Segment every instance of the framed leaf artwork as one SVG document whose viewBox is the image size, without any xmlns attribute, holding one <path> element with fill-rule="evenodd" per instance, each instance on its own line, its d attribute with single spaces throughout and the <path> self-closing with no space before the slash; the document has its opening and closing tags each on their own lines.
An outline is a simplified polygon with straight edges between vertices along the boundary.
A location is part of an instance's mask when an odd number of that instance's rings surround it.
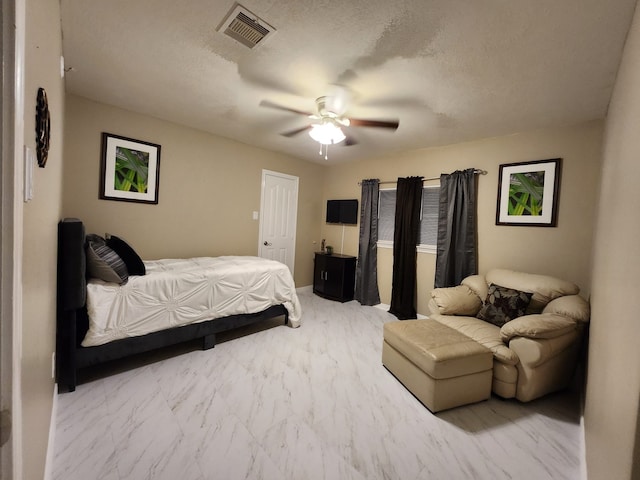
<svg viewBox="0 0 640 480">
<path fill-rule="evenodd" d="M 498 197 L 496 216 L 496 225 L 533 226 L 540 226 L 555 227 L 557 223 L 558 200 L 562 158 L 499 165 Z"/>
<path fill-rule="evenodd" d="M 100 187 L 100 199 L 157 204 L 158 200 L 160 156 L 161 146 L 153 143 L 137 140 L 108 133 L 102 133 L 102 153 Z"/>
</svg>

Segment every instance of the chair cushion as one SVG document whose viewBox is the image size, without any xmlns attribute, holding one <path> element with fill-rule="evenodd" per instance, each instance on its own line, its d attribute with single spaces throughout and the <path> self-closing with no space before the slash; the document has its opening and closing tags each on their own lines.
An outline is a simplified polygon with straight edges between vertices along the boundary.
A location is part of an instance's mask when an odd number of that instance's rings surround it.
<svg viewBox="0 0 640 480">
<path fill-rule="evenodd" d="M 578 294 L 580 290 L 578 286 L 570 282 L 562 280 L 549 276 L 519 272 L 503 269 L 495 269 L 488 272 L 486 276 L 486 282 L 495 284 L 521 291 L 533 293 L 528 312 L 540 313 L 545 306 L 552 300 L 559 297 Z"/>
<path fill-rule="evenodd" d="M 493 352 L 494 358 L 502 362 L 512 365 L 516 365 L 519 360 L 517 354 L 511 350 L 502 340 L 499 327 L 474 317 L 462 316 L 446 316 L 432 313 L 429 317 L 454 329 L 488 348 Z"/>
</svg>

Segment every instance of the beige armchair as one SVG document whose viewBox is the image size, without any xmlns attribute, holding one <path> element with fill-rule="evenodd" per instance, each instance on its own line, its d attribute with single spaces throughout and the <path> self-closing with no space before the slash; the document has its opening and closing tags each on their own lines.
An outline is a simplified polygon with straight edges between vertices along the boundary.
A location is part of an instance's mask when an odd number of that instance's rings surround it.
<svg viewBox="0 0 640 480">
<path fill-rule="evenodd" d="M 460 286 L 433 289 L 429 305 L 430 313 L 429 317 L 458 331 L 490 349 L 494 355 L 493 368 L 492 391 L 503 398 L 514 398 L 526 402 L 551 392 L 565 388 L 570 383 L 576 367 L 586 324 L 589 320 L 590 310 L 587 301 L 578 295 L 580 289 L 575 284 L 547 276 L 530 274 L 501 269 L 488 271 L 486 276 L 476 275 L 465 278 Z M 501 326 L 475 317 L 482 310 L 486 312 L 490 285 L 492 294 L 498 286 L 525 293 L 530 300 L 523 315 L 508 321 Z"/>
</svg>

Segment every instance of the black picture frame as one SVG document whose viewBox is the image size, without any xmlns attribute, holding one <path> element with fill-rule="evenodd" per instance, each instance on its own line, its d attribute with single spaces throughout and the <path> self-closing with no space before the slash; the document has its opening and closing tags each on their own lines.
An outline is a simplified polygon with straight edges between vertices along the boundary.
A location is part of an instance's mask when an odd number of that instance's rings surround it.
<svg viewBox="0 0 640 480">
<path fill-rule="evenodd" d="M 102 136 L 100 180 L 100 199 L 153 204 L 158 204 L 160 163 L 161 145 L 104 132 Z"/>
<path fill-rule="evenodd" d="M 562 161 L 561 157 L 552 159 L 504 164 L 500 165 L 499 172 L 496 218 L 496 225 L 557 227 L 558 208 Z"/>
</svg>

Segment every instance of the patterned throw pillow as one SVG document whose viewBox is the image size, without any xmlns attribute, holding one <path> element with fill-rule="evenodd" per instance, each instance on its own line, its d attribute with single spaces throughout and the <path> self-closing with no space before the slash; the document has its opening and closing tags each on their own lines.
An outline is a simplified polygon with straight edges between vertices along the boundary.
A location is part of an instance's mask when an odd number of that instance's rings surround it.
<svg viewBox="0 0 640 480">
<path fill-rule="evenodd" d="M 127 268 L 124 262 L 117 253 L 107 246 L 102 244 L 89 241 L 86 249 L 87 269 L 90 277 L 97 278 L 107 282 L 122 284 L 126 283 L 128 279 L 128 273 Z"/>
<path fill-rule="evenodd" d="M 488 295 L 480 311 L 476 317 L 500 327 L 511 320 L 524 315 L 533 294 L 491 284 L 489 287 Z"/>
</svg>

